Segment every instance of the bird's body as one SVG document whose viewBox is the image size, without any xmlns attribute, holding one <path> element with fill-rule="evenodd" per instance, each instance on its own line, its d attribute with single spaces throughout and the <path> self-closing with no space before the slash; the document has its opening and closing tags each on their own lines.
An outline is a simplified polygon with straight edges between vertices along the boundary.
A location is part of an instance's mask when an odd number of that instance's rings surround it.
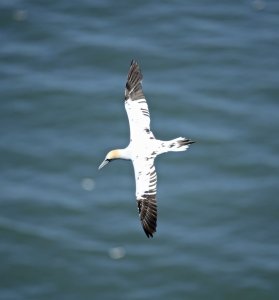
<svg viewBox="0 0 279 300">
<path fill-rule="evenodd" d="M 119 149 L 110 151 L 101 165 L 99 169 L 112 160 L 117 159 L 126 159 L 132 161 L 134 168 L 136 187 L 136 197 L 139 213 L 143 228 L 147 236 L 152 237 L 154 232 L 156 232 L 157 220 L 156 186 L 157 182 L 157 177 L 154 164 L 154 159 L 160 154 L 171 151 L 185 151 L 193 141 L 182 137 L 174 139 L 170 141 L 165 141 L 157 140 L 150 129 L 150 116 L 148 106 L 142 90 L 141 82 L 142 80 L 142 75 L 137 62 L 133 60 L 130 67 L 125 90 L 125 108 L 128 116 L 130 128 L 130 144 L 124 149 Z"/>
</svg>

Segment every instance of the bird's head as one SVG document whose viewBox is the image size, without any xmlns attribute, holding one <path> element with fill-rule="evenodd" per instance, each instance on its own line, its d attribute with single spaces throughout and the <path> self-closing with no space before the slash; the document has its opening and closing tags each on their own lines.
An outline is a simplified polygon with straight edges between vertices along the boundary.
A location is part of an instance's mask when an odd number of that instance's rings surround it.
<svg viewBox="0 0 279 300">
<path fill-rule="evenodd" d="M 108 153 L 105 158 L 105 159 L 101 164 L 98 169 L 100 170 L 102 168 L 106 165 L 113 160 L 120 158 L 120 155 L 119 150 L 113 150 L 109 152 Z"/>
</svg>

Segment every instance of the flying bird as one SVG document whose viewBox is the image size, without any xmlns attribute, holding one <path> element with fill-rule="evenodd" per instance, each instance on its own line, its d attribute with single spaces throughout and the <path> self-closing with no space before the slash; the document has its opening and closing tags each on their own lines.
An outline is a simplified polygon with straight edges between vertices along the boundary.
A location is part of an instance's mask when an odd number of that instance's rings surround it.
<svg viewBox="0 0 279 300">
<path fill-rule="evenodd" d="M 132 60 L 128 74 L 125 90 L 125 107 L 128 117 L 130 128 L 130 143 L 126 148 L 113 150 L 109 152 L 99 167 L 101 169 L 110 162 L 117 159 L 131 160 L 133 164 L 136 184 L 136 199 L 139 215 L 143 229 L 148 238 L 153 236 L 156 231 L 157 223 L 157 204 L 156 200 L 157 184 L 157 176 L 154 164 L 154 161 L 157 155 L 171 151 L 185 151 L 194 141 L 183 137 L 179 137 L 169 141 L 164 141 L 156 139 L 150 128 L 150 116 L 148 106 L 142 88 L 142 81 L 143 77 L 138 63 L 134 60 Z"/>
</svg>

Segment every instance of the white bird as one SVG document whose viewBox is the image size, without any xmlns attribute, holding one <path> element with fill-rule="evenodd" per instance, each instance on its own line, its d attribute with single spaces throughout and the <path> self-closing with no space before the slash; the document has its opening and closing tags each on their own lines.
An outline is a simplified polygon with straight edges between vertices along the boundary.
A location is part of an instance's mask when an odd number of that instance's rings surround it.
<svg viewBox="0 0 279 300">
<path fill-rule="evenodd" d="M 112 160 L 119 159 L 131 160 L 134 167 L 136 186 L 136 199 L 140 218 L 145 234 L 149 237 L 153 237 L 153 233 L 156 232 L 157 222 L 157 212 L 156 193 L 157 177 L 154 165 L 154 159 L 160 154 L 171 151 L 184 151 L 188 148 L 190 144 L 194 143 L 192 140 L 181 137 L 168 141 L 162 141 L 155 138 L 150 128 L 150 116 L 148 106 L 143 92 L 141 83 L 143 78 L 138 63 L 134 60 L 132 60 L 127 79 L 125 91 L 125 108 L 128 116 L 130 128 L 130 144 L 124 149 L 118 149 L 108 152 L 104 160 L 99 167 L 99 170 Z"/>
</svg>

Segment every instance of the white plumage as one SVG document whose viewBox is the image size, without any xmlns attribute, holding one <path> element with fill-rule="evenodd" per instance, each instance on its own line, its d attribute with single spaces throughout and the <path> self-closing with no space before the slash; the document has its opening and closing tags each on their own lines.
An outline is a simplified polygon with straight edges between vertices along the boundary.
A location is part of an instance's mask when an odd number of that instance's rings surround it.
<svg viewBox="0 0 279 300">
<path fill-rule="evenodd" d="M 99 170 L 110 161 L 116 159 L 125 159 L 133 161 L 136 185 L 136 198 L 141 222 L 147 237 L 153 237 L 153 233 L 156 232 L 157 222 L 157 204 L 156 200 L 157 182 L 157 177 L 154 164 L 154 160 L 156 156 L 162 153 L 172 151 L 184 151 L 194 142 L 189 139 L 181 137 L 168 141 L 157 140 L 150 129 L 150 116 L 148 106 L 142 90 L 141 82 L 143 78 L 138 64 L 135 60 L 132 60 L 127 79 L 125 91 L 125 108 L 128 116 L 130 128 L 130 144 L 124 149 L 111 150 L 107 155 L 105 159 L 99 167 Z"/>
</svg>

